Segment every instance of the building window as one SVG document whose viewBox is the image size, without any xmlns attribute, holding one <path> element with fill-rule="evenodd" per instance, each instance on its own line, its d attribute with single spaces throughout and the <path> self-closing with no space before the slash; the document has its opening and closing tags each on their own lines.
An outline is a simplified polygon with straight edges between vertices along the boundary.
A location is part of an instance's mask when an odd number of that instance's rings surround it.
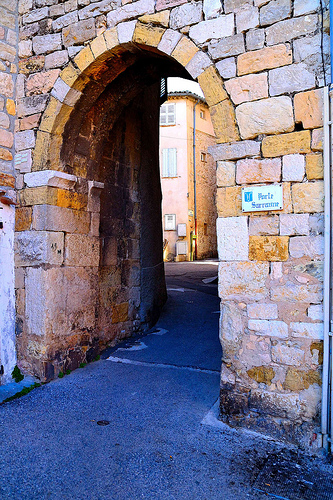
<svg viewBox="0 0 333 500">
<path fill-rule="evenodd" d="M 205 152 L 201 152 L 201 160 L 202 162 L 206 162 L 207 160 L 207 156 Z"/>
<path fill-rule="evenodd" d="M 204 235 L 207 236 L 208 234 L 208 228 L 207 223 L 204 223 Z"/>
<path fill-rule="evenodd" d="M 169 230 L 176 230 L 176 214 L 165 214 L 164 219 L 164 228 L 166 231 Z"/>
<path fill-rule="evenodd" d="M 176 121 L 175 120 L 175 104 L 171 104 L 169 103 L 167 104 L 163 104 L 160 109 L 160 125 L 175 125 Z"/>
<path fill-rule="evenodd" d="M 202 108 L 200 111 L 200 118 L 202 119 L 206 119 L 205 114 L 205 112 Z"/>
<path fill-rule="evenodd" d="M 177 149 L 175 148 L 164 148 L 166 149 L 162 149 L 162 177 L 176 177 L 177 175 Z"/>
</svg>

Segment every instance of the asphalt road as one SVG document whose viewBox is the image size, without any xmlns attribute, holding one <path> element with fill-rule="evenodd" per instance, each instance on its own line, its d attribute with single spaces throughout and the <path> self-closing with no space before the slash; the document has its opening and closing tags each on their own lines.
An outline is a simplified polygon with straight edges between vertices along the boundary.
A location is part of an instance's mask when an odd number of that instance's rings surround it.
<svg viewBox="0 0 333 500">
<path fill-rule="evenodd" d="M 314 475 L 319 470 L 329 471 L 329 465 L 289 451 L 281 444 L 264 439 L 260 436 L 230 429 L 216 419 L 221 350 L 218 338 L 218 320 L 219 300 L 214 285 L 207 285 L 204 293 L 201 279 L 216 272 L 216 264 L 185 264 L 167 265 L 166 272 L 168 281 L 169 299 L 157 325 L 149 334 L 123 343 L 103 355 L 102 359 L 37 389 L 26 396 L 0 406 L 0 499 L 38 500 L 43 499 L 60 500 L 134 500 L 139 499 L 160 500 L 224 500 L 267 499 L 267 495 L 257 490 L 258 479 L 268 461 L 280 456 L 284 460 L 298 460 L 300 471 L 310 463 Z M 290 500 L 324 499 L 324 496 L 301 497 L 289 496 Z"/>
</svg>

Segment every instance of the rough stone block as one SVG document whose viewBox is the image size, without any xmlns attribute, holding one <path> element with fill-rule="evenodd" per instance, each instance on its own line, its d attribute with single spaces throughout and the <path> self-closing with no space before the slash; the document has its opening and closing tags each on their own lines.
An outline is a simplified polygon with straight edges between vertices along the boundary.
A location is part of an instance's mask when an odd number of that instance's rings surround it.
<svg viewBox="0 0 333 500">
<path fill-rule="evenodd" d="M 58 77 L 60 70 L 58 69 L 53 69 L 48 71 L 36 73 L 37 74 L 30 75 L 26 81 L 26 95 L 28 96 L 36 94 L 44 94 L 48 93 L 52 89 L 54 84 Z"/>
<path fill-rule="evenodd" d="M 318 258 L 318 257 L 323 255 L 324 251 L 324 238 L 321 236 L 298 236 L 290 239 L 290 253 L 291 257 L 298 258 L 305 257 L 303 256 L 309 257 L 312 259 Z"/>
<path fill-rule="evenodd" d="M 262 152 L 264 157 L 273 157 L 292 154 L 299 153 L 310 153 L 310 131 L 305 131 L 295 132 L 279 135 L 270 136 L 264 138 L 262 142 Z"/>
<path fill-rule="evenodd" d="M 321 385 L 322 381 L 320 373 L 316 370 L 310 370 L 306 371 L 296 368 L 292 368 L 288 368 L 284 383 L 283 384 L 283 388 L 288 391 L 301 391 L 301 395 L 305 393 L 304 397 L 303 406 L 306 414 L 312 419 L 314 419 L 316 415 L 319 401 L 320 401 L 321 391 Z M 316 395 L 311 398 L 316 404 L 311 403 L 309 408 L 308 406 L 309 402 L 306 400 L 310 390 L 310 386 L 312 392 Z M 317 386 L 313 386 L 314 383 Z"/>
<path fill-rule="evenodd" d="M 305 358 L 305 352 L 301 349 L 297 343 L 289 341 L 285 342 L 276 342 L 272 347 L 272 360 L 277 363 L 285 365 L 294 366 L 299 366 L 303 365 Z"/>
<path fill-rule="evenodd" d="M 245 53 L 244 35 L 241 33 L 234 35 L 232 33 L 230 34 L 234 36 L 227 36 L 217 41 L 215 40 L 209 43 L 208 50 L 211 57 L 216 60 L 224 58 L 241 54 Z"/>
<path fill-rule="evenodd" d="M 288 302 L 306 302 L 316 304 L 321 303 L 323 298 L 321 285 L 313 285 L 307 284 L 297 285 L 291 282 L 287 282 L 287 283 L 281 286 L 277 286 L 271 289 L 271 300 L 279 302 L 279 301 Z"/>
<path fill-rule="evenodd" d="M 66 47 L 74 45 L 80 45 L 86 41 L 90 40 L 94 38 L 96 34 L 95 24 L 93 19 L 87 19 L 76 23 L 66 27 L 62 29 L 62 38 L 64 46 Z"/>
<path fill-rule="evenodd" d="M 135 18 L 142 15 L 149 14 L 153 14 L 155 9 L 155 0 L 139 0 L 129 4 L 124 5 L 116 10 L 113 10 L 107 14 L 107 23 L 108 27 L 112 27 L 124 21 Z M 167 7 L 161 6 L 161 8 L 157 8 L 157 10 L 162 10 Z M 179 2 L 178 4 L 184 2 Z"/>
<path fill-rule="evenodd" d="M 318 320 L 323 322 L 324 318 L 323 306 L 318 304 L 319 305 L 310 305 L 308 308 L 308 316 L 311 320 L 316 321 Z"/>
<path fill-rule="evenodd" d="M 158 47 L 159 50 L 169 55 L 172 53 L 179 41 L 182 35 L 176 31 L 169 29 L 164 32 L 164 33 Z"/>
<path fill-rule="evenodd" d="M 261 7 L 260 12 L 260 26 L 267 26 L 292 16 L 291 15 L 291 0 L 272 0 L 265 5 Z"/>
<path fill-rule="evenodd" d="M 184 4 L 172 9 L 170 16 L 170 29 L 177 29 L 199 23 L 203 20 L 203 15 L 202 2 L 193 2 Z"/>
<path fill-rule="evenodd" d="M 213 66 L 211 66 L 198 76 L 198 82 L 205 96 L 207 103 L 210 107 L 215 105 L 226 99 L 227 99 L 228 95 L 223 88 L 223 82 L 217 72 Z"/>
<path fill-rule="evenodd" d="M 8 129 L 10 125 L 10 122 L 9 117 L 6 113 L 2 112 L 0 112 L 0 127 Z"/>
<path fill-rule="evenodd" d="M 219 38 L 221 33 L 223 33 L 225 37 L 233 35 L 234 31 L 234 18 L 233 14 L 228 14 L 215 19 L 211 19 L 206 21 L 203 21 L 195 25 L 190 28 L 189 35 L 195 43 L 199 44 L 203 44 L 209 40 Z"/>
<path fill-rule="evenodd" d="M 188 64 L 187 63 L 186 69 L 190 74 L 192 77 L 196 79 L 199 75 L 203 73 L 205 69 L 212 65 L 212 62 L 205 52 L 199 51 L 194 56 Z"/>
<path fill-rule="evenodd" d="M 246 34 L 246 46 L 248 51 L 252 51 L 258 49 L 260 49 L 264 47 L 265 38 L 265 34 L 264 29 L 256 29 L 252 30 L 249 30 Z"/>
<path fill-rule="evenodd" d="M 297 322 L 293 323 L 290 323 L 291 332 L 291 336 L 293 337 L 306 338 L 318 340 L 323 340 L 323 323 L 314 323 Z"/>
<path fill-rule="evenodd" d="M 186 66 L 194 56 L 199 49 L 196 46 L 192 41 L 185 37 L 183 37 L 176 46 L 172 53 L 172 57 L 176 59 L 181 65 Z"/>
<path fill-rule="evenodd" d="M 48 34 L 40 36 L 35 36 L 33 39 L 33 49 L 36 55 L 47 54 L 53 52 L 62 48 L 61 33 L 57 34 Z"/>
<path fill-rule="evenodd" d="M 52 23 L 52 27 L 54 31 L 58 31 L 65 27 L 70 25 L 73 24 L 78 23 L 78 15 L 77 11 L 73 11 L 75 12 L 70 12 L 64 15 L 59 17 L 55 20 Z"/>
<path fill-rule="evenodd" d="M 14 188 L 15 186 L 15 177 L 12 175 L 6 173 L 0 172 L 0 186 L 5 187 L 10 187 Z"/>
<path fill-rule="evenodd" d="M 36 22 L 41 20 L 47 18 L 48 14 L 48 7 L 41 7 L 43 8 L 36 9 L 24 15 L 23 16 L 23 24 L 27 24 Z M 13 27 L 15 24 L 15 20 L 12 25 Z"/>
<path fill-rule="evenodd" d="M 212 146 L 208 148 L 209 153 L 212 155 L 215 161 L 222 160 L 235 160 L 248 157 L 256 156 L 260 156 L 260 142 L 248 140 L 244 141 L 237 142 L 230 144 L 224 144 Z"/>
<path fill-rule="evenodd" d="M 18 267 L 22 267 L 35 266 L 43 264 L 62 265 L 64 256 L 64 234 L 60 232 L 32 231 L 22 231 L 15 234 L 15 265 Z"/>
<path fill-rule="evenodd" d="M 268 262 L 221 262 L 219 265 L 219 295 L 222 300 L 238 300 L 255 301 L 263 299 L 268 296 L 268 290 L 266 286 L 266 280 L 269 274 L 269 266 Z"/>
<path fill-rule="evenodd" d="M 74 61 L 81 71 L 83 71 L 87 68 L 93 63 L 95 59 L 93 54 L 89 46 L 87 46 L 83 49 L 75 56 Z"/>
<path fill-rule="evenodd" d="M 108 50 L 112 50 L 115 46 L 117 46 L 119 42 L 118 37 L 117 30 L 116 28 L 112 28 L 105 31 L 104 31 L 103 35 L 105 39 Z"/>
<path fill-rule="evenodd" d="M 90 213 L 82 211 L 65 208 L 49 205 L 37 205 L 33 207 L 33 227 L 35 230 L 58 231 L 63 231 L 69 233 L 77 233 L 88 234 L 90 227 Z"/>
<path fill-rule="evenodd" d="M 244 75 L 246 74 L 260 72 L 266 69 L 277 68 L 283 66 L 292 64 L 292 52 L 288 45 L 281 44 L 273 47 L 266 47 L 260 50 L 251 51 L 240 55 L 238 58 L 237 65 L 238 75 Z"/>
<path fill-rule="evenodd" d="M 210 107 L 210 112 L 211 118 L 214 128 L 217 143 L 233 142 L 239 140 L 239 135 L 237 126 L 236 121 L 235 112 L 233 106 L 230 101 L 227 99 L 215 105 Z"/>
<path fill-rule="evenodd" d="M 166 29 L 138 22 L 135 28 L 132 40 L 136 43 L 141 44 L 157 47 L 160 41 L 165 30 Z"/>
<path fill-rule="evenodd" d="M 203 9 L 204 15 L 206 20 L 218 17 L 222 12 L 222 8 L 221 1 L 219 0 L 204 0 L 203 3 Z"/>
<path fill-rule="evenodd" d="M 35 144 L 35 137 L 33 129 L 20 132 L 16 132 L 15 137 L 15 149 L 16 151 L 20 151 L 29 149 L 34 148 Z"/>
<path fill-rule="evenodd" d="M 164 27 L 169 27 L 170 12 L 169 10 L 165 10 L 154 14 L 144 15 L 140 17 L 139 18 L 138 20 L 143 23 L 160 25 Z"/>
<path fill-rule="evenodd" d="M 65 265 L 70 266 L 98 267 L 100 259 L 100 243 L 99 238 L 80 234 L 66 234 L 65 239 L 65 259 L 64 261 Z"/>
<path fill-rule="evenodd" d="M 268 182 L 279 182 L 281 179 L 281 161 L 278 157 L 274 159 L 265 159 L 261 160 L 255 159 L 245 159 L 237 161 L 236 180 L 237 184 L 246 184 Z"/>
<path fill-rule="evenodd" d="M 128 306 L 129 306 L 128 302 L 125 303 L 117 304 L 112 307 L 112 323 L 115 323 L 124 322 L 128 320 Z"/>
<path fill-rule="evenodd" d="M 236 66 L 235 59 L 234 57 L 230 57 L 220 61 L 215 64 L 216 68 L 221 76 L 221 77 L 226 79 L 235 77 L 236 75 Z"/>
<path fill-rule="evenodd" d="M 312 135 L 311 148 L 313 151 L 323 151 L 323 128 L 319 128 L 312 131 Z"/>
<path fill-rule="evenodd" d="M 295 115 L 295 121 L 299 123 L 300 122 L 302 123 L 304 128 L 315 128 L 323 126 L 323 91 L 324 90 L 320 89 L 310 91 L 301 93 L 295 95 L 294 99 Z"/>
<path fill-rule="evenodd" d="M 309 216 L 310 233 L 311 235 L 315 235 L 324 234 L 324 214 L 317 213 Z"/>
<path fill-rule="evenodd" d="M 263 319 L 261 320 L 277 319 L 278 317 L 278 309 L 276 304 L 266 303 L 255 303 L 253 304 L 248 304 L 247 307 L 247 311 L 249 318 L 254 319 Z"/>
<path fill-rule="evenodd" d="M 282 321 L 268 320 L 250 319 L 248 322 L 248 326 L 249 330 L 254 331 L 258 335 L 262 335 L 271 337 L 286 338 L 288 337 L 288 325 Z"/>
<path fill-rule="evenodd" d="M 220 261 L 248 261 L 248 231 L 247 216 L 241 217 L 233 217 L 217 218 L 217 233 L 218 253 Z"/>
<path fill-rule="evenodd" d="M 121 44 L 126 44 L 132 41 L 132 39 L 137 21 L 135 20 L 133 21 L 129 21 L 121 23 L 117 25 L 117 33 L 120 45 Z"/>
<path fill-rule="evenodd" d="M 266 41 L 268 45 L 274 45 L 297 38 L 303 35 L 308 35 L 315 32 L 318 26 L 318 15 L 309 15 L 307 16 L 299 17 L 295 17 L 291 19 L 287 19 L 276 23 L 270 27 L 266 28 Z"/>
<path fill-rule="evenodd" d="M 295 0 L 294 3 L 294 16 L 300 16 L 313 13 L 318 11 L 320 8 L 320 0 Z"/>
<path fill-rule="evenodd" d="M 257 75 L 258 74 L 244 76 L 239 78 L 235 78 L 228 81 L 225 84 L 226 89 L 230 96 L 235 105 L 245 102 L 249 101 L 253 101 L 264 98 L 268 97 L 268 92 L 267 73 L 262 73 Z"/>
<path fill-rule="evenodd" d="M 243 215 L 242 211 L 241 192 L 241 186 L 234 186 L 236 187 L 217 188 L 216 202 L 217 212 L 219 217 L 232 217 L 239 216 Z"/>
<path fill-rule="evenodd" d="M 304 155 L 296 154 L 288 155 L 283 156 L 282 161 L 282 181 L 302 181 L 304 177 L 305 173 L 305 159 Z"/>
<path fill-rule="evenodd" d="M 234 162 L 226 161 L 218 161 L 217 164 L 217 173 L 216 171 L 217 179 L 217 186 L 219 187 L 234 186 L 235 184 L 235 164 Z"/>
<path fill-rule="evenodd" d="M 274 96 L 292 92 L 296 92 L 313 88 L 315 87 L 315 77 L 314 73 L 310 71 L 304 63 L 300 63 L 274 69 L 269 72 L 269 87 L 270 95 Z"/>
<path fill-rule="evenodd" d="M 306 155 L 306 172 L 307 178 L 308 180 L 323 179 L 324 175 L 323 164 L 323 159 L 322 154 L 318 153 L 320 154 L 310 154 Z"/>
<path fill-rule="evenodd" d="M 301 183 L 297 183 L 293 184 L 292 189 L 292 197 L 294 209 L 294 213 L 306 213 L 323 212 L 324 208 L 324 187 L 322 181 L 317 181 L 315 182 Z"/>
<path fill-rule="evenodd" d="M 289 237 L 285 236 L 249 236 L 249 260 L 266 261 L 287 261 L 289 256 L 288 249 Z"/>
<path fill-rule="evenodd" d="M 0 74 L 0 94 L 1 94 L 7 97 L 13 97 L 14 93 L 14 87 L 13 76 L 9 74 L 2 72 Z"/>
<path fill-rule="evenodd" d="M 91 269 L 62 267 L 48 269 L 38 268 L 27 268 L 26 283 L 26 310 L 28 334 L 39 336 L 53 335 L 61 339 L 68 332 L 80 332 L 95 329 L 95 307 L 97 299 L 97 272 Z M 85 283 L 84 288 L 81 283 Z"/>
<path fill-rule="evenodd" d="M 23 59 L 19 61 L 19 67 L 20 75 L 17 76 L 19 77 L 24 75 L 22 74 L 29 74 L 37 72 L 42 70 L 44 66 L 45 58 L 45 56 L 38 56 L 32 57 L 24 59 Z M 18 97 L 22 98 L 25 94 L 24 89 L 24 80 L 22 80 L 21 83 L 20 95 Z"/>
<path fill-rule="evenodd" d="M 278 216 L 257 216 L 255 217 L 250 217 L 249 226 L 249 234 L 252 235 L 262 236 L 269 235 L 279 235 L 279 220 Z"/>
<path fill-rule="evenodd" d="M 2 148 L 0 148 L 0 158 L 1 160 L 10 161 L 13 159 L 13 155 L 12 154 L 9 150 Z"/>
<path fill-rule="evenodd" d="M 307 236 L 309 233 L 309 214 L 280 214 L 280 234 L 288 236 L 303 235 Z"/>
<path fill-rule="evenodd" d="M 26 231 L 30 229 L 31 228 L 32 218 L 32 208 L 30 207 L 18 207 L 15 211 L 15 231 Z"/>
<path fill-rule="evenodd" d="M 45 57 L 45 70 L 48 70 L 54 68 L 59 68 L 63 66 L 67 63 L 69 59 L 67 50 L 59 50 L 50 54 Z"/>
<path fill-rule="evenodd" d="M 21 40 L 23 41 L 19 42 L 18 49 L 18 53 L 20 58 L 26 58 L 32 56 L 32 41 L 30 40 Z"/>
<path fill-rule="evenodd" d="M 243 8 L 236 11 L 236 29 L 238 33 L 247 31 L 248 30 L 259 26 L 259 11 L 257 7 L 253 6 L 249 4 L 245 4 Z"/>
<path fill-rule="evenodd" d="M 49 96 L 47 95 L 34 95 L 19 100 L 17 106 L 17 114 L 19 118 L 40 113 L 45 109 Z"/>
</svg>

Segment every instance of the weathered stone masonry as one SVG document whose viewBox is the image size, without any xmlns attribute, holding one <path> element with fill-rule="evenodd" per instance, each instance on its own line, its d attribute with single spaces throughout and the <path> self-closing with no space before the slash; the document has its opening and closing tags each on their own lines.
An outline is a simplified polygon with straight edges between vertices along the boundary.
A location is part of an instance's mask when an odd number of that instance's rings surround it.
<svg viewBox="0 0 333 500">
<path fill-rule="evenodd" d="M 221 417 L 233 425 L 244 425 L 309 445 L 309 440 L 317 426 L 320 403 L 322 348 L 322 227 L 323 194 L 322 153 L 322 88 L 325 84 L 327 11 L 321 17 L 320 2 L 299 0 L 213 0 L 209 1 L 163 0 L 111 1 L 67 0 L 19 0 L 20 41 L 18 45 L 19 73 L 15 86 L 17 102 L 16 151 L 20 154 L 15 175 L 20 206 L 16 210 L 17 306 L 17 341 L 20 364 L 46 379 L 96 353 L 108 343 L 129 334 L 155 314 L 163 300 L 163 291 L 155 286 L 162 277 L 158 253 L 147 262 L 148 247 L 157 248 L 159 235 L 151 242 L 149 227 L 142 217 L 155 213 L 160 192 L 155 184 L 155 206 L 147 196 L 150 177 L 155 180 L 156 158 L 154 150 L 147 159 L 148 142 L 131 123 L 144 125 L 142 102 L 149 102 L 144 89 L 152 95 L 151 116 L 155 114 L 158 78 L 169 75 L 189 76 L 199 81 L 210 109 L 218 144 L 210 150 L 217 163 L 217 225 L 220 257 L 221 335 L 223 358 L 221 385 Z M 281 212 L 253 215 L 241 213 L 241 186 L 256 183 L 283 183 L 285 205 Z M 0 146 L 6 156 L 3 174 L 11 173 L 13 107 L 14 87 L 10 96 L 12 59 L 0 74 L 4 89 L 4 117 L 0 132 Z M 8 56 L 1 41 L 0 56 L 3 62 Z M 7 26 L 3 32 L 9 45 L 11 28 Z M 126 221 L 121 228 L 111 221 Z M 107 208 L 107 199 L 118 200 Z"/>
</svg>

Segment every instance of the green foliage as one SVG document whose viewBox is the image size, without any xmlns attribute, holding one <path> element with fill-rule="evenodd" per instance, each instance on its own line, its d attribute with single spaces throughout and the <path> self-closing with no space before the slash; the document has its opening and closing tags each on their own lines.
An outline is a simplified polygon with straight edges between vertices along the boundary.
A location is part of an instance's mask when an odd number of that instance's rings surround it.
<svg viewBox="0 0 333 500">
<path fill-rule="evenodd" d="M 61 370 L 58 375 L 59 378 L 63 378 L 64 376 L 64 374 Z"/>
<path fill-rule="evenodd" d="M 12 396 L 5 399 L 1 404 L 12 401 L 21 397 L 27 394 L 33 390 L 34 389 L 41 386 L 41 384 L 36 382 L 35 383 L 27 387 L 25 387 L 19 392 Z"/>
<path fill-rule="evenodd" d="M 71 372 L 71 370 L 67 369 L 66 371 L 66 375 L 69 375 Z"/>
<path fill-rule="evenodd" d="M 16 365 L 13 370 L 11 376 L 12 374 L 12 377 L 15 381 L 17 383 L 21 382 L 24 378 L 24 376 L 21 372 L 18 366 Z"/>
<path fill-rule="evenodd" d="M 100 360 L 100 355 L 97 355 L 94 359 L 94 361 L 96 361 Z"/>
<path fill-rule="evenodd" d="M 79 368 L 84 368 L 86 365 L 86 363 L 82 363 L 84 362 L 80 363 Z"/>
</svg>

